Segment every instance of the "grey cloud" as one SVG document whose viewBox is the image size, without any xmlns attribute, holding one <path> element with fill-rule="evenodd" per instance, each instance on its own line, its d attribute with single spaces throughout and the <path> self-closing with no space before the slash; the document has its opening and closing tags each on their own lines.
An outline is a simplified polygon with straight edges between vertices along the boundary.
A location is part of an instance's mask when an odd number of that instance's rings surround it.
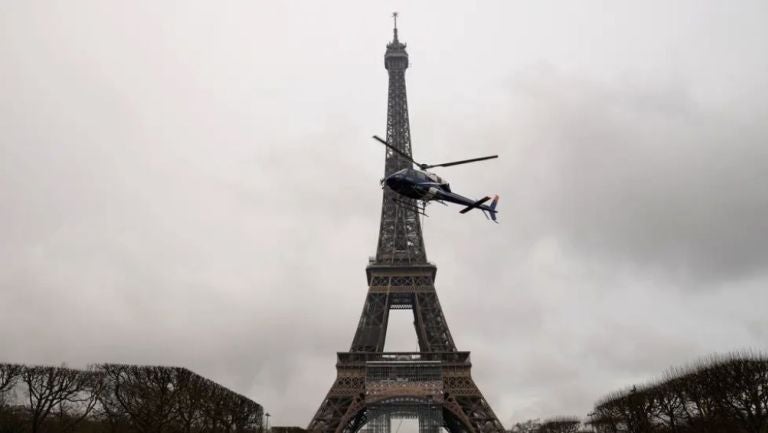
<svg viewBox="0 0 768 433">
<path fill-rule="evenodd" d="M 376 246 L 383 153 L 368 137 L 384 130 L 387 79 L 381 61 L 392 3 L 370 6 L 357 2 L 268 7 L 248 1 L 220 7 L 196 2 L 66 5 L 11 2 L 0 18 L 0 239 L 0 336 L 2 361 L 84 364 L 105 361 L 184 365 L 264 404 L 277 424 L 306 425 L 334 377 L 335 352 L 349 348 L 365 294 L 364 265 Z M 407 76 L 416 156 L 436 162 L 484 153 L 501 153 L 499 161 L 441 171 L 457 191 L 471 195 L 501 193 L 501 225 L 486 224 L 480 215 L 459 215 L 454 208 L 431 207 L 424 224 L 428 255 L 439 267 L 436 287 L 459 349 L 472 351 L 474 375 L 503 422 L 559 414 L 584 415 L 602 394 L 703 355 L 749 347 L 765 350 L 766 180 L 765 69 L 763 3 L 747 4 L 724 19 L 718 2 L 669 5 L 651 2 L 607 8 L 587 2 L 565 10 L 548 4 L 522 6 L 501 2 L 480 7 L 415 5 L 403 13 L 403 33 L 413 62 Z M 392 340 L 412 337 L 405 325 Z"/>
<path fill-rule="evenodd" d="M 551 68 L 537 68 L 517 77 L 507 92 L 511 107 L 502 113 L 512 121 L 491 130 L 520 144 L 511 145 L 514 164 L 501 183 L 514 189 L 515 211 L 511 218 L 521 218 L 542 235 L 554 235 L 576 251 L 598 255 L 598 259 L 647 267 L 649 272 L 656 272 L 709 285 L 762 272 L 768 260 L 768 221 L 764 217 L 768 211 L 768 153 L 764 144 L 768 131 L 762 120 L 767 114 L 757 103 L 753 110 L 740 113 L 723 112 L 723 108 L 698 102 L 683 85 L 633 86 L 629 80 L 601 84 L 560 73 Z"/>
</svg>

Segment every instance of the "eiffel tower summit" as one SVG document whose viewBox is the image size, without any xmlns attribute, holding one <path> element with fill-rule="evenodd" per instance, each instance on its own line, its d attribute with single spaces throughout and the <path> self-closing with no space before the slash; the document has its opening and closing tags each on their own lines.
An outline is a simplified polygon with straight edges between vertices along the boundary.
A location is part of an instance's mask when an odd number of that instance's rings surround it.
<svg viewBox="0 0 768 433">
<path fill-rule="evenodd" d="M 308 427 L 308 431 L 315 433 L 390 433 L 393 419 L 418 419 L 419 433 L 437 433 L 442 427 L 452 433 L 503 433 L 504 429 L 472 378 L 469 352 L 457 350 L 439 301 L 434 283 L 437 269 L 435 265 L 428 262 L 416 203 L 402 198 L 395 201 L 395 193 L 384 187 L 377 251 L 366 268 L 368 291 L 357 328 L 349 351 L 337 353 L 337 376 Z M 386 47 L 384 64 L 389 76 L 386 133 L 386 141 L 405 154 L 412 155 L 405 78 L 409 60 L 405 44 L 398 39 L 397 18 L 396 12 L 393 39 Z M 384 352 L 389 312 L 393 309 L 411 309 L 420 352 Z M 385 159 L 385 176 L 409 167 L 413 164 L 388 148 Z"/>
</svg>

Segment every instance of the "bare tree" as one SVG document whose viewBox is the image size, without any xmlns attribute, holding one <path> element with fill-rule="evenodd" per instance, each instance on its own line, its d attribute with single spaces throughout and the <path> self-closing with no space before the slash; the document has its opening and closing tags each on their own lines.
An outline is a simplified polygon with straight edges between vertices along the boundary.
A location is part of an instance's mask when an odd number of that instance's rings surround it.
<svg viewBox="0 0 768 433">
<path fill-rule="evenodd" d="M 581 426 L 581 421 L 575 417 L 558 417 L 545 420 L 537 431 L 539 433 L 577 433 Z"/>
<path fill-rule="evenodd" d="M 720 420 L 739 425 L 740 429 L 748 433 L 762 433 L 768 430 L 768 413 L 766 409 L 768 398 L 768 360 L 758 358 L 752 355 L 732 355 L 722 359 L 715 359 L 707 366 L 699 371 L 696 376 L 700 386 L 706 393 L 715 408 L 714 415 Z"/>
<path fill-rule="evenodd" d="M 105 412 L 120 415 L 125 415 L 135 429 L 143 433 L 163 433 L 176 419 L 178 394 L 175 377 L 175 370 L 167 367 L 141 367 L 137 366 L 108 364 L 100 366 L 106 378 L 110 383 L 104 389 L 110 393 L 102 399 L 102 403 L 107 407 Z"/>
<path fill-rule="evenodd" d="M 21 373 L 23 366 L 16 364 L 0 364 L 0 433 L 16 433 L 23 428 L 23 414 L 21 414 L 17 407 L 13 407 L 16 395 L 15 392 Z"/>
<path fill-rule="evenodd" d="M 23 368 L 21 375 L 22 382 L 26 385 L 28 406 L 32 433 L 38 433 L 44 423 L 55 409 L 65 412 L 72 406 L 77 406 L 81 411 L 77 414 L 68 414 L 69 421 L 65 427 L 70 429 L 89 414 L 95 404 L 96 398 L 92 395 L 91 375 L 87 372 L 61 367 L 36 366 Z"/>
<path fill-rule="evenodd" d="M 191 433 L 201 428 L 204 424 L 204 404 L 210 390 L 214 383 L 185 369 L 178 369 L 177 374 L 177 384 L 180 394 L 178 400 L 178 419 L 180 424 L 179 431 L 186 433 Z"/>
<path fill-rule="evenodd" d="M 0 364 L 0 408 L 6 405 L 7 398 L 7 394 L 13 390 L 17 383 L 22 371 L 23 367 L 17 364 Z"/>
<path fill-rule="evenodd" d="M 539 419 L 535 419 L 531 420 L 527 420 L 523 422 L 515 423 L 513 427 L 509 431 L 509 433 L 537 433 L 541 425 Z"/>
<path fill-rule="evenodd" d="M 682 368 L 674 368 L 665 372 L 663 381 L 649 388 L 654 402 L 651 415 L 655 423 L 661 426 L 663 431 L 673 433 L 683 433 L 688 431 L 695 420 L 702 418 L 702 413 L 711 412 L 711 405 L 708 399 L 696 382 L 695 375 L 696 371 Z"/>
<path fill-rule="evenodd" d="M 64 400 L 58 405 L 58 431 L 61 433 L 69 433 L 74 431 L 80 423 L 90 416 L 94 411 L 99 401 L 99 397 L 104 387 L 103 373 L 92 365 L 88 370 L 78 371 L 80 391 L 72 395 L 71 397 Z"/>
</svg>

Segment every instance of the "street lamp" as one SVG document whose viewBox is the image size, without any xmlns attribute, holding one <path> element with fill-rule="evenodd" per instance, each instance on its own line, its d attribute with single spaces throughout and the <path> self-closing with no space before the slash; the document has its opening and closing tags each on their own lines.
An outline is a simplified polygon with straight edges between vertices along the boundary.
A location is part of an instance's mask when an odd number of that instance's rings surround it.
<svg viewBox="0 0 768 433">
<path fill-rule="evenodd" d="M 269 417 L 272 416 L 268 413 L 265 414 L 266 420 L 266 431 L 269 432 Z"/>
</svg>

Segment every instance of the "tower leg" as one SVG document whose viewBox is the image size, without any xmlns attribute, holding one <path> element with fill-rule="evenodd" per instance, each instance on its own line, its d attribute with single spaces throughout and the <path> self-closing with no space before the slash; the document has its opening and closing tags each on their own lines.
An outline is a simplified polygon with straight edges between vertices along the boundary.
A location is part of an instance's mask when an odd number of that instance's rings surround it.
<svg viewBox="0 0 768 433">
<path fill-rule="evenodd" d="M 464 424 L 470 427 L 470 431 L 474 433 L 504 433 L 505 431 L 502 425 L 470 375 L 470 367 L 459 369 L 452 369 L 444 372 L 444 380 L 446 403 L 446 409 L 450 410 Z M 445 425 L 450 431 L 454 431 L 451 426 Z"/>
<path fill-rule="evenodd" d="M 316 433 L 350 433 L 358 431 L 365 422 L 364 411 L 365 393 L 364 370 L 358 369 L 339 369 L 336 380 L 329 391 L 309 425 L 307 430 Z"/>
<path fill-rule="evenodd" d="M 351 351 L 356 352 L 382 352 L 384 348 L 388 320 L 390 307 L 389 293 L 377 293 L 369 290 L 363 309 L 356 333 L 352 344 Z"/>
</svg>

